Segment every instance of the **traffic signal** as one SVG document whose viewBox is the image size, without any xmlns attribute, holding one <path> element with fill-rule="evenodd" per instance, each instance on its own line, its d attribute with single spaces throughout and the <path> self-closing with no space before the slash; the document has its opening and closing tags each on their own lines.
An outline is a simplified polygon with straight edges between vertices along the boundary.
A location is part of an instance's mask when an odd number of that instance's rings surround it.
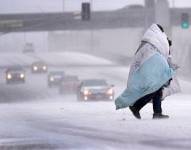
<svg viewBox="0 0 191 150">
<path fill-rule="evenodd" d="M 189 14 L 187 13 L 182 13 L 181 16 L 181 27 L 184 29 L 188 29 L 190 25 L 189 18 Z"/>
<path fill-rule="evenodd" d="M 90 4 L 91 3 L 86 2 L 82 3 L 81 13 L 81 17 L 83 21 L 87 21 L 91 19 L 91 11 Z"/>
</svg>

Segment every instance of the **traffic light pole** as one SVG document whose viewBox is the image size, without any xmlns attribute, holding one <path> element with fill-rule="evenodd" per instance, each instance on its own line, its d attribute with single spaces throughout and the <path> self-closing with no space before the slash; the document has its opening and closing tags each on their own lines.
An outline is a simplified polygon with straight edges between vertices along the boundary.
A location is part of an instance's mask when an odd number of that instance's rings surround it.
<svg viewBox="0 0 191 150">
<path fill-rule="evenodd" d="M 172 7 L 175 8 L 175 0 L 172 0 Z"/>
<path fill-rule="evenodd" d="M 63 13 L 65 10 L 65 0 L 61 1 L 64 3 L 62 4 L 63 6 L 62 5 L 63 9 Z"/>
<path fill-rule="evenodd" d="M 91 40 L 90 45 L 90 51 L 93 52 L 94 52 L 94 34 L 93 27 L 93 23 L 92 23 L 90 31 L 90 42 Z M 90 0 L 90 12 L 94 11 L 93 10 L 93 0 Z M 92 14 L 92 13 L 91 12 L 91 14 Z"/>
</svg>

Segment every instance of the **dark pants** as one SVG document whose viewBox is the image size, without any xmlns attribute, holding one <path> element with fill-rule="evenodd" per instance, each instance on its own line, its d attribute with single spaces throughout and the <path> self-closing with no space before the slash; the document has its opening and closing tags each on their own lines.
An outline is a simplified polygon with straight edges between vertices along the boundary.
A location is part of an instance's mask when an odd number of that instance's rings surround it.
<svg viewBox="0 0 191 150">
<path fill-rule="evenodd" d="M 162 92 L 163 88 L 160 88 L 159 90 L 153 93 L 147 95 L 139 99 L 133 106 L 136 110 L 140 111 L 144 106 L 152 100 L 153 104 L 153 109 L 154 113 L 162 113 L 161 100 L 162 102 Z"/>
</svg>

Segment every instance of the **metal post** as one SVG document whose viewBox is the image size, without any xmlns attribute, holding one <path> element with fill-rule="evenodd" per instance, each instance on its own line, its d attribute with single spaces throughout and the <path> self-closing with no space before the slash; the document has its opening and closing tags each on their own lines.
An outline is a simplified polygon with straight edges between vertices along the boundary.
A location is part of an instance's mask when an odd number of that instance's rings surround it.
<svg viewBox="0 0 191 150">
<path fill-rule="evenodd" d="M 93 9 L 93 0 L 90 0 L 91 8 L 91 12 Z"/>
<path fill-rule="evenodd" d="M 172 7 L 175 8 L 175 0 L 172 0 Z"/>
<path fill-rule="evenodd" d="M 65 0 L 63 0 L 63 13 L 65 10 Z"/>
<path fill-rule="evenodd" d="M 91 31 L 90 31 L 90 38 L 91 38 L 91 42 L 90 41 L 91 45 L 90 45 L 90 48 L 92 53 L 94 51 L 94 32 L 93 32 L 93 23 L 91 23 L 91 29 L 90 29 Z M 93 0 L 90 0 L 90 10 L 92 15 L 92 10 L 93 10 Z M 92 19 L 89 20 L 91 21 Z M 91 18 L 93 18 L 91 17 Z"/>
</svg>

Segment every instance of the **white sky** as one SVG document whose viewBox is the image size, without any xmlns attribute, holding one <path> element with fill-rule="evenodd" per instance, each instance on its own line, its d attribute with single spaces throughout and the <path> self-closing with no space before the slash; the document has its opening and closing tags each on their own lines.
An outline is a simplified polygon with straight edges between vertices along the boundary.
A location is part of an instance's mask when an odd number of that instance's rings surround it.
<svg viewBox="0 0 191 150">
<path fill-rule="evenodd" d="M 0 0 L 0 13 L 13 13 L 32 12 L 38 12 L 57 11 L 61 11 L 63 7 L 63 0 L 18 0 Z M 143 0 L 93 0 L 94 6 L 94 10 L 108 10 L 120 8 L 126 6 L 124 5 L 133 4 L 143 4 Z M 80 5 L 82 1 L 89 1 L 87 0 L 65 0 L 65 9 L 68 10 L 80 10 Z M 172 7 L 172 2 L 174 1 L 175 6 L 178 7 L 191 7 L 191 0 L 169 0 L 169 1 Z"/>
</svg>

